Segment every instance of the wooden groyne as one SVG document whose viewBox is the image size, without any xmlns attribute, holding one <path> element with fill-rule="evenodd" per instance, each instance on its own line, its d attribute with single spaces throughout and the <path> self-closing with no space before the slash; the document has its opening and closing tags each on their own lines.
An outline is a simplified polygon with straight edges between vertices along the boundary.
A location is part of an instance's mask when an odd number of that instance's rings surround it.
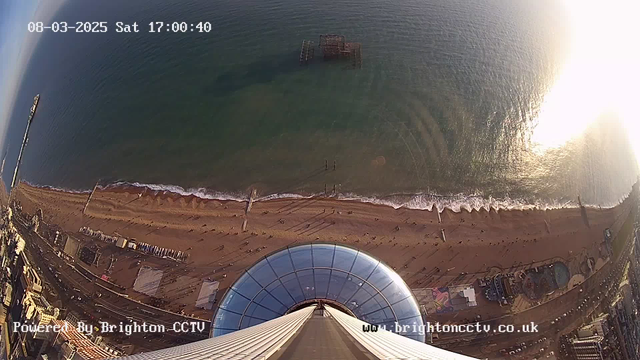
<svg viewBox="0 0 640 360">
<path fill-rule="evenodd" d="M 84 214 L 85 214 L 91 199 L 96 190 L 99 183 L 99 180 L 95 185 L 88 197 L 82 212 L 84 216 Z"/>
<path fill-rule="evenodd" d="M 245 215 L 249 213 L 255 200 L 257 196 L 257 191 L 256 189 L 252 189 L 247 201 L 247 204 L 245 208 Z"/>
<path fill-rule="evenodd" d="M 252 189 L 252 190 L 247 201 L 247 204 L 245 208 L 243 224 L 242 225 L 242 231 L 246 231 L 246 230 L 248 223 L 248 215 L 257 196 L 257 191 L 256 189 Z"/>
</svg>

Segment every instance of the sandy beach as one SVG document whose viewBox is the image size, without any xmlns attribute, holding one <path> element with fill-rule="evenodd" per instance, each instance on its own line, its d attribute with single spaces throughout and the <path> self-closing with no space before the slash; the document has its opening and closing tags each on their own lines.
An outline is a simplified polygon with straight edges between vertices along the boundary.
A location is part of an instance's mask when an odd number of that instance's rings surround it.
<svg viewBox="0 0 640 360">
<path fill-rule="evenodd" d="M 219 300 L 242 272 L 267 254 L 286 246 L 314 241 L 339 243 L 358 248 L 385 262 L 399 273 L 411 288 L 439 287 L 453 283 L 470 284 L 477 278 L 509 269 L 527 268 L 540 263 L 553 261 L 578 262 L 587 257 L 600 258 L 604 228 L 611 228 L 616 235 L 630 210 L 632 201 L 628 199 L 616 207 L 606 209 L 586 208 L 587 224 L 578 208 L 549 210 L 442 211 L 440 224 L 435 211 L 405 209 L 352 201 L 341 201 L 330 198 L 284 199 L 254 202 L 247 216 L 248 227 L 242 232 L 246 202 L 210 200 L 133 187 L 100 189 L 95 192 L 84 215 L 83 211 L 89 193 L 70 193 L 20 184 L 15 195 L 25 211 L 31 214 L 41 207 L 46 223 L 58 225 L 65 231 L 75 235 L 82 226 L 164 247 L 187 252 L 189 257 L 186 265 L 175 266 L 173 262 L 147 256 L 138 266 L 131 252 L 104 245 L 103 257 L 118 254 L 111 280 L 127 288 L 129 295 L 147 302 L 146 296 L 131 289 L 140 266 L 147 265 L 164 269 L 162 289 L 157 296 L 166 301 L 165 307 L 173 312 L 183 309 L 186 313 L 209 319 L 214 312 L 193 307 L 202 279 L 220 280 Z M 482 307 L 485 316 L 499 315 L 509 310 L 492 305 Z M 99 273 L 105 269 L 93 267 L 92 271 Z M 446 241 L 441 238 L 441 228 L 445 231 Z"/>
</svg>

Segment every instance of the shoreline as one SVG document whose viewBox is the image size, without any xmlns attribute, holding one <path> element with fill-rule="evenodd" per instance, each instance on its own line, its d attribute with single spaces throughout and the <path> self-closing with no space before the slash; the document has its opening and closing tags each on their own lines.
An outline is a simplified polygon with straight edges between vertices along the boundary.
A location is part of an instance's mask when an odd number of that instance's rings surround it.
<svg viewBox="0 0 640 360">
<path fill-rule="evenodd" d="M 410 194 L 399 193 L 381 196 L 371 195 L 360 195 L 352 193 L 339 193 L 332 195 L 321 193 L 302 194 L 294 193 L 276 193 L 256 197 L 253 202 L 264 202 L 313 199 L 317 198 L 332 199 L 337 201 L 354 202 L 401 209 L 432 211 L 437 208 L 441 214 L 447 210 L 457 213 L 463 212 L 484 211 L 541 210 L 574 209 L 580 208 L 580 204 L 576 201 L 540 201 L 528 202 L 522 199 L 484 197 L 476 194 L 468 195 L 461 193 L 453 195 L 441 195 L 420 193 Z M 245 194 L 217 191 L 204 188 L 186 188 L 176 185 L 150 184 L 135 182 L 117 182 L 107 185 L 98 185 L 97 189 L 101 191 L 140 193 L 150 193 L 156 196 L 176 198 L 181 197 L 192 199 L 243 202 L 248 201 L 250 190 Z M 81 190 L 61 188 L 53 186 L 33 184 L 27 181 L 20 182 L 33 188 L 55 191 L 62 193 L 85 194 L 91 193 L 92 189 Z M 616 202 L 603 205 L 597 205 L 587 204 L 582 207 L 594 209 L 611 209 L 621 204 L 629 197 L 630 191 Z"/>
</svg>

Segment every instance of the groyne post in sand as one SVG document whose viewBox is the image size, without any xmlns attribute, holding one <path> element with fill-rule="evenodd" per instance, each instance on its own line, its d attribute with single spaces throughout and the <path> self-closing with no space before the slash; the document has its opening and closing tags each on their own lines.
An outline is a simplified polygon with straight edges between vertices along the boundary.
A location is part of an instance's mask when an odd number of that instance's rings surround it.
<svg viewBox="0 0 640 360">
<path fill-rule="evenodd" d="M 590 228 L 590 225 L 587 213 L 586 208 L 582 205 L 580 195 L 578 195 L 578 202 L 581 214 L 582 219 L 584 223 L 587 228 Z"/>
<path fill-rule="evenodd" d="M 86 210 L 88 207 L 90 201 L 92 197 L 96 190 L 99 183 L 99 181 L 97 181 L 94 187 L 88 197 L 84 207 L 82 213 L 84 216 L 86 214 Z"/>
<path fill-rule="evenodd" d="M 328 170 L 328 161 L 329 160 L 325 159 L 325 171 Z"/>
<path fill-rule="evenodd" d="M 244 220 L 242 226 L 242 232 L 246 231 L 247 224 L 248 220 L 248 214 L 250 211 L 252 207 L 252 205 L 257 195 L 257 191 L 254 187 L 254 189 L 252 189 L 247 201 L 247 204 L 245 208 L 244 215 Z"/>
<path fill-rule="evenodd" d="M 437 207 L 438 206 L 433 206 L 435 207 L 435 211 L 437 215 L 438 221 L 438 223 L 442 223 L 442 220 L 440 212 Z"/>
<path fill-rule="evenodd" d="M 249 195 L 245 209 L 245 215 L 247 215 L 250 211 L 252 207 L 252 205 L 255 199 L 257 194 L 257 190 L 256 189 L 252 189 Z"/>
<path fill-rule="evenodd" d="M 551 232 L 551 226 L 548 220 L 544 219 L 545 227 L 547 233 L 550 234 Z M 546 213 L 546 210 L 545 211 Z"/>
<path fill-rule="evenodd" d="M 337 167 L 337 163 L 335 159 L 333 162 L 333 171 L 336 171 Z"/>
<path fill-rule="evenodd" d="M 441 239 L 444 241 L 442 242 L 446 242 L 445 229 L 441 229 Z"/>
</svg>

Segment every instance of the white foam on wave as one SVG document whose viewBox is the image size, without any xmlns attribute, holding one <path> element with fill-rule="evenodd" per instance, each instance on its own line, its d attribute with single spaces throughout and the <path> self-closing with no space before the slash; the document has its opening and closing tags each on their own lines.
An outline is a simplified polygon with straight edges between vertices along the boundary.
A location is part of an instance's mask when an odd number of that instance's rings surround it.
<svg viewBox="0 0 640 360">
<path fill-rule="evenodd" d="M 101 186 L 98 188 L 105 189 L 114 188 L 126 186 L 130 186 L 138 188 L 142 188 L 157 192 L 162 192 L 178 194 L 184 196 L 195 196 L 199 198 L 206 199 L 228 201 L 237 201 L 239 202 L 246 201 L 246 196 L 242 196 L 241 194 L 236 194 L 224 192 L 214 191 L 204 188 L 185 188 L 176 185 L 150 184 L 135 182 L 131 183 L 127 182 L 117 182 L 105 186 Z"/>
<path fill-rule="evenodd" d="M 387 206 L 397 209 L 402 208 L 432 211 L 435 207 L 440 213 L 445 209 L 449 209 L 455 212 L 478 210 L 528 210 L 537 209 L 541 210 L 571 208 L 578 208 L 578 203 L 570 201 L 549 201 L 485 197 L 480 194 L 468 195 L 464 194 L 448 195 L 440 195 L 423 193 L 415 194 L 399 194 L 383 196 L 366 196 L 350 193 L 340 193 L 332 198 L 343 201 L 355 201 Z M 118 182 L 98 187 L 105 190 L 129 186 L 160 193 L 171 193 L 183 196 L 195 196 L 202 199 L 243 202 L 248 200 L 248 194 L 214 191 L 204 188 L 185 188 L 175 185 L 151 184 L 136 182 Z M 307 199 L 324 195 L 320 193 L 312 194 L 280 193 L 258 197 L 255 201 L 260 202 L 282 199 Z M 45 185 L 37 185 L 24 181 L 31 186 L 65 192 L 88 194 L 92 190 L 77 190 L 61 188 Z M 601 206 L 587 205 L 589 207 L 612 208 L 623 202 L 629 196 L 627 195 L 614 202 Z"/>
<path fill-rule="evenodd" d="M 488 211 L 492 208 L 496 210 L 518 210 L 541 209 L 577 208 L 579 205 L 569 202 L 546 202 L 540 201 L 530 202 L 520 199 L 498 199 L 491 197 L 487 198 L 477 195 L 470 195 L 460 194 L 448 196 L 429 194 L 401 195 L 386 196 L 382 198 L 376 197 L 364 197 L 354 194 L 343 194 L 338 197 L 342 200 L 358 201 L 389 206 L 397 209 L 402 208 L 423 210 L 427 210 L 431 211 L 435 209 L 441 212 L 445 209 L 449 209 L 455 212 L 465 211 L 479 210 L 483 209 Z"/>
<path fill-rule="evenodd" d="M 40 185 L 29 182 L 24 180 L 20 180 L 21 183 L 24 183 L 32 187 L 40 188 L 45 189 L 62 192 L 77 194 L 87 194 L 91 193 L 91 189 L 88 190 L 84 189 L 79 190 L 77 189 L 72 189 L 56 187 L 48 185 Z"/>
<path fill-rule="evenodd" d="M 306 195 L 291 193 L 281 193 L 277 194 L 271 194 L 260 197 L 254 201 L 268 201 L 280 199 L 306 199 L 311 198 L 322 195 L 320 194 L 314 194 Z"/>
</svg>

